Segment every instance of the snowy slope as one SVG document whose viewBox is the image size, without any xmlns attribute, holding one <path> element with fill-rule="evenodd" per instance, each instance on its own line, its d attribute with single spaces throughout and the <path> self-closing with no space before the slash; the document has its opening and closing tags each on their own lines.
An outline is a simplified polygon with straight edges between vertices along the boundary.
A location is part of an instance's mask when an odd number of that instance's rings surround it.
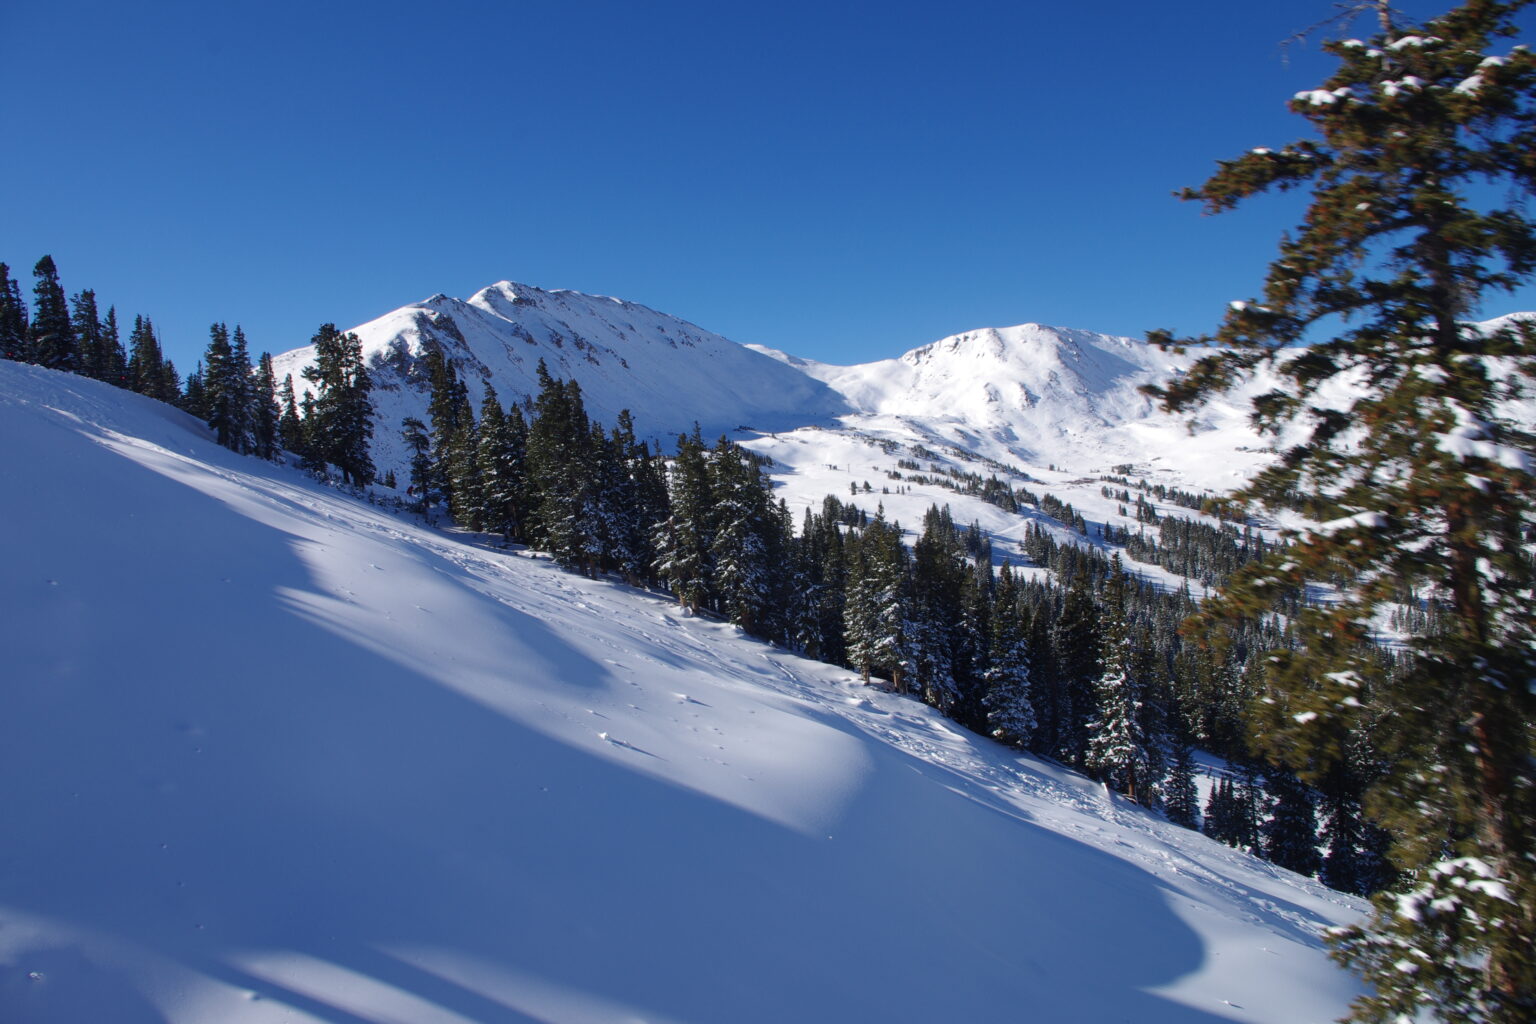
<svg viewBox="0 0 1536 1024">
<path fill-rule="evenodd" d="M 467 546 L 210 443 L 199 425 L 160 405 L 82 379 L 0 361 L 0 475 L 11 497 L 0 541 L 0 650 L 5 650 L 0 750 L 8 783 L 0 794 L 0 1020 L 225 1022 L 828 1021 L 1326 1021 L 1342 1013 L 1354 984 L 1323 956 L 1318 930 L 1357 914 L 1357 903 L 1142 814 L 1076 777 L 962 732 L 921 705 L 860 686 L 849 673 L 789 656 L 640 593 L 563 574 L 539 559 Z"/>
<path fill-rule="evenodd" d="M 566 290 L 545 290 L 505 281 L 479 291 L 467 301 L 437 295 L 354 328 L 374 375 L 377 422 L 375 459 L 381 469 L 407 465 L 398 442 L 400 422 L 409 415 L 427 421 L 428 382 L 420 359 L 435 346 L 453 361 L 478 414 L 485 383 L 494 386 L 504 405 L 538 394 L 536 368 L 542 358 L 553 377 L 579 382 L 590 415 L 611 426 L 622 409 L 631 410 L 639 432 L 667 441 L 699 422 L 710 438 L 743 425 L 772 431 L 827 420 L 848 410 L 844 402 L 821 382 L 687 322 L 634 303 Z M 291 373 L 298 389 L 307 387 L 301 371 L 314 360 L 312 346 L 273 357 L 278 380 Z"/>
</svg>

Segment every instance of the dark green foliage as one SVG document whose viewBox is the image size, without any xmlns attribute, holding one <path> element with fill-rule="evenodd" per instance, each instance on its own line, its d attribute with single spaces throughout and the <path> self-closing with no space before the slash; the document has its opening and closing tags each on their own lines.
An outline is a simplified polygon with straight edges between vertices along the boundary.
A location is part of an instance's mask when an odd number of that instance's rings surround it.
<svg viewBox="0 0 1536 1024">
<path fill-rule="evenodd" d="M 263 459 L 275 459 L 279 448 L 281 408 L 278 403 L 276 380 L 271 355 L 265 352 L 260 356 L 257 368 L 251 380 L 250 411 L 250 425 L 251 453 Z"/>
<path fill-rule="evenodd" d="M 86 376 L 104 380 L 109 372 L 110 358 L 104 336 L 104 330 L 98 310 L 94 291 L 87 289 L 73 295 L 70 323 L 76 346 L 76 362 L 72 369 Z"/>
<path fill-rule="evenodd" d="M 189 409 L 204 417 L 220 445 L 241 453 L 248 453 L 253 447 L 251 420 L 253 411 L 252 370 L 243 333 L 237 325 L 233 339 L 224 323 L 214 323 L 210 329 L 210 343 L 205 353 L 199 398 L 194 409 L 190 386 L 187 400 Z"/>
<path fill-rule="evenodd" d="M 912 663 L 914 636 L 910 615 L 912 598 L 907 561 L 899 526 L 885 522 L 882 510 L 871 523 L 848 538 L 845 548 L 847 559 L 847 587 L 844 605 L 844 629 L 847 657 L 868 682 L 873 673 L 889 679 L 897 692 L 906 692 Z"/>
<path fill-rule="evenodd" d="M 712 528 L 709 555 L 711 570 L 711 589 L 728 619 L 748 632 L 757 633 L 769 607 L 779 597 L 775 569 L 782 564 L 783 545 L 777 535 L 779 523 L 769 488 L 764 484 L 757 459 L 722 436 L 707 458 L 708 489 L 712 502 Z"/>
<path fill-rule="evenodd" d="M 1195 781 L 1195 767 L 1192 747 L 1187 740 L 1182 739 L 1173 746 L 1168 777 L 1164 786 L 1163 808 L 1169 821 L 1187 829 L 1199 828 L 1199 810 L 1198 793 Z"/>
<path fill-rule="evenodd" d="M 70 313 L 54 262 L 50 256 L 44 255 L 36 264 L 33 272 L 35 281 L 29 337 L 29 357 L 33 362 L 52 369 L 74 371 L 79 370 L 81 362 Z"/>
<path fill-rule="evenodd" d="M 656 570 L 681 605 L 696 613 L 712 600 L 711 581 L 713 577 L 713 497 L 711 492 L 704 445 L 696 424 L 693 434 L 679 436 L 676 453 L 668 475 L 670 514 L 656 529 L 654 542 L 657 553 Z"/>
<path fill-rule="evenodd" d="M 278 427 L 278 436 L 281 447 L 286 450 L 302 457 L 306 447 L 306 434 L 299 411 L 292 375 L 288 373 L 279 388 L 278 397 L 280 412 Z"/>
<path fill-rule="evenodd" d="M 431 487 L 434 476 L 431 457 L 431 440 L 425 424 L 417 418 L 407 417 L 402 422 L 402 440 L 411 454 L 410 461 L 408 494 L 412 499 L 409 506 L 425 519 L 429 514 L 431 505 Z"/>
<path fill-rule="evenodd" d="M 1103 610 L 1101 659 L 1102 669 L 1094 688 L 1096 712 L 1088 728 L 1089 737 L 1084 764 L 1087 771 L 1133 801 L 1151 807 L 1159 803 L 1164 766 L 1161 749 L 1165 739 L 1158 733 L 1155 713 L 1147 693 L 1150 668 L 1147 657 L 1150 647 L 1130 619 L 1126 596 L 1131 584 L 1116 558 L 1106 584 Z"/>
<path fill-rule="evenodd" d="M 1526 1022 L 1536 1016 L 1536 840 L 1529 824 L 1536 812 L 1536 622 L 1529 610 L 1536 579 L 1530 544 L 1536 525 L 1535 442 L 1506 418 L 1503 403 L 1536 374 L 1536 326 L 1512 323 L 1487 336 L 1466 322 L 1486 295 L 1510 289 L 1536 272 L 1536 225 L 1514 197 L 1536 190 L 1536 57 L 1527 48 L 1499 45 L 1528 1 L 1471 0 L 1421 26 L 1386 24 L 1374 39 L 1327 44 L 1339 68 L 1320 89 L 1298 94 L 1291 109 L 1310 120 L 1317 137 L 1225 161 L 1206 184 L 1185 194 L 1217 212 L 1272 188 L 1308 191 L 1306 221 L 1282 241 L 1260 300 L 1233 304 L 1213 339 L 1225 347 L 1155 393 L 1174 410 L 1227 390 L 1261 365 L 1273 372 L 1274 388 L 1254 401 L 1254 420 L 1265 431 L 1302 427 L 1305 436 L 1241 495 L 1268 508 L 1298 508 L 1329 527 L 1303 532 L 1288 552 L 1244 568 L 1202 618 L 1213 637 L 1265 613 L 1309 579 L 1336 585 L 1339 601 L 1294 616 L 1294 641 L 1266 661 L 1252 731 L 1261 749 L 1315 781 L 1347 755 L 1350 739 L 1374 723 L 1385 758 L 1365 803 L 1399 838 L 1391 854 L 1413 896 L 1380 896 L 1370 923 L 1335 936 L 1340 957 L 1360 970 L 1374 991 L 1356 1004 L 1355 1019 L 1380 1022 L 1429 1014 L 1453 1021 Z M 1391 666 L 1369 647 L 1374 620 L 1405 598 L 1437 605 L 1432 622 Z M 1342 402 L 1328 386 L 1342 378 L 1354 383 Z"/>
<path fill-rule="evenodd" d="M 527 450 L 529 484 L 533 497 L 530 519 L 530 540 L 551 553 L 560 564 L 594 575 L 600 567 L 599 511 L 595 495 L 597 484 L 591 471 L 597 462 L 598 451 L 577 382 L 554 380 L 541 359 L 537 370 L 541 390 L 535 401 L 536 418 L 530 425 Z"/>
<path fill-rule="evenodd" d="M 996 738 L 1022 746 L 1028 746 L 1037 726 L 1025 625 L 1014 574 L 1010 565 L 1004 563 L 1001 567 L 993 600 L 990 607 L 990 623 L 986 664 L 984 675 L 986 687 L 984 702 L 989 733 Z"/>
<path fill-rule="evenodd" d="M 1071 765 L 1081 766 L 1086 753 L 1088 722 L 1094 710 L 1094 687 L 1102 671 L 1099 611 L 1093 595 L 1092 583 L 1087 572 L 1082 571 L 1073 576 L 1064 597 L 1060 614 L 1052 624 L 1050 640 L 1051 659 L 1047 679 L 1047 699 L 1041 711 L 1043 744 L 1051 755 Z"/>
<path fill-rule="evenodd" d="M 20 289 L 20 283 L 10 276 L 9 266 L 0 262 L 0 358 L 28 362 L 30 355 L 28 314 Z"/>
<path fill-rule="evenodd" d="M 355 335 L 342 333 L 333 324 L 324 324 L 311 340 L 316 352 L 315 361 L 302 375 L 315 386 L 315 393 L 305 413 L 305 458 L 308 465 L 317 469 L 333 464 L 348 483 L 360 486 L 373 482 L 375 471 L 369 452 L 371 438 L 373 410 L 370 398 L 371 380 L 362 356 L 360 340 Z"/>
<path fill-rule="evenodd" d="M 152 323 L 148 317 L 136 316 L 133 329 L 130 333 L 128 379 L 130 390 L 172 404 L 178 403 L 181 398 L 181 383 L 178 379 L 173 365 L 164 357 Z"/>
<path fill-rule="evenodd" d="M 1316 875 L 1321 865 L 1321 858 L 1318 852 L 1318 827 L 1314 794 L 1291 772 L 1280 769 L 1267 773 L 1267 790 L 1273 801 L 1268 819 L 1261 825 L 1262 847 L 1265 858 L 1280 866 L 1304 875 Z"/>
<path fill-rule="evenodd" d="M 476 456 L 481 490 L 481 528 L 512 540 L 519 537 L 526 514 L 523 504 L 523 491 L 526 475 L 526 455 L 527 429 L 521 411 L 514 408 L 510 416 L 504 411 L 493 388 L 487 383 L 483 398 Z M 426 450 L 417 451 L 414 443 L 411 475 L 413 488 L 430 476 L 417 461 L 426 457 Z M 420 421 L 408 420 L 407 424 L 414 424 L 419 435 L 421 427 Z"/>
</svg>

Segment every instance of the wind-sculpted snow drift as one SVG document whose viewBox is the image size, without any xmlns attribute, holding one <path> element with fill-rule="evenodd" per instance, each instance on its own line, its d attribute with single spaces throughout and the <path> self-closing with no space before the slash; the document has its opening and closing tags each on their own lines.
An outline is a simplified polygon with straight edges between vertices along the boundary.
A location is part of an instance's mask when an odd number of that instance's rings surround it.
<svg viewBox="0 0 1536 1024">
<path fill-rule="evenodd" d="M 1358 903 L 1144 814 L 1076 776 L 963 732 L 927 708 L 680 612 L 664 598 L 569 575 L 528 554 L 475 547 L 320 486 L 296 471 L 225 452 L 200 425 L 165 406 L 83 379 L 0 361 L 0 475 L 9 501 L 0 546 L 0 647 L 4 652 L 0 809 L 0 1020 L 246 1022 L 808 1021 L 1325 1021 L 1343 1012 L 1355 985 L 1325 958 L 1319 931 L 1358 915 Z"/>
</svg>

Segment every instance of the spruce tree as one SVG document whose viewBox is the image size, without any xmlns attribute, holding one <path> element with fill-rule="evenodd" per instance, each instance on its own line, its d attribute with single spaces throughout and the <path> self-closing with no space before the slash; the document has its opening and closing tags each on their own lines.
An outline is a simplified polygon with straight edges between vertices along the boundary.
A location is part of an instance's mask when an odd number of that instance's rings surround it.
<svg viewBox="0 0 1536 1024">
<path fill-rule="evenodd" d="M 57 269 L 51 256 L 44 255 L 36 264 L 33 271 L 35 279 L 29 345 L 31 361 L 49 368 L 70 371 L 79 369 L 79 354 L 64 290 L 60 284 Z"/>
<path fill-rule="evenodd" d="M 983 677 L 987 687 L 983 701 L 990 734 L 995 738 L 1022 746 L 1027 746 L 1038 724 L 1032 699 L 1029 660 L 1015 577 L 1010 565 L 1006 562 L 1002 565 L 991 609 L 987 661 Z"/>
<path fill-rule="evenodd" d="M 1147 729 L 1148 711 L 1144 697 L 1146 668 L 1143 653 L 1145 649 L 1130 620 L 1126 594 L 1131 584 L 1116 558 L 1106 586 L 1101 674 L 1095 686 L 1097 712 L 1088 729 L 1089 737 L 1085 763 L 1086 770 L 1134 802 L 1154 807 L 1160 798 L 1162 763 L 1156 736 Z"/>
<path fill-rule="evenodd" d="M 691 435 L 680 435 L 668 476 L 669 514 L 654 530 L 654 542 L 657 553 L 655 569 L 682 607 L 694 613 L 707 606 L 711 596 L 713 524 L 713 500 L 710 489 L 705 447 L 696 423 Z"/>
<path fill-rule="evenodd" d="M 281 409 L 278 404 L 277 387 L 272 359 L 269 353 L 262 352 L 256 370 L 251 380 L 252 388 L 250 400 L 250 434 L 253 454 L 264 459 L 275 459 L 279 448 Z"/>
<path fill-rule="evenodd" d="M 597 566 L 599 522 L 593 494 L 593 469 L 599 455 L 578 382 L 553 379 L 541 358 L 538 368 L 540 392 L 535 401 L 535 417 L 530 425 L 527 450 L 528 476 L 534 500 L 529 528 L 534 542 L 551 553 L 555 560 L 565 567 L 595 574 Z"/>
<path fill-rule="evenodd" d="M 30 353 L 28 316 L 27 309 L 21 294 L 19 282 L 10 276 L 9 266 L 0 262 L 0 358 L 28 362 Z"/>
<path fill-rule="evenodd" d="M 335 465 L 349 484 L 364 486 L 374 481 L 375 471 L 369 450 L 373 427 L 373 409 L 370 397 L 371 379 L 362 355 L 360 338 L 353 334 L 340 332 L 333 324 L 323 324 L 311 340 L 316 352 L 314 364 L 303 371 L 304 377 L 315 385 L 316 391 L 305 417 L 307 463 L 314 467 Z"/>
<path fill-rule="evenodd" d="M 1199 828 L 1199 810 L 1198 793 L 1195 778 L 1196 770 L 1192 746 L 1186 738 L 1180 738 L 1173 746 L 1168 776 L 1164 786 L 1164 811 L 1169 821 L 1187 829 Z"/>
<path fill-rule="evenodd" d="M 278 436 L 281 447 L 291 453 L 303 456 L 305 447 L 306 433 L 301 419 L 292 375 L 288 373 L 279 387 L 278 396 L 280 411 L 278 426 Z"/>
<path fill-rule="evenodd" d="M 454 440 L 460 433 L 460 418 L 469 407 L 467 388 L 459 379 L 454 365 L 439 348 L 433 348 L 424 356 L 430 385 L 429 416 L 431 440 L 431 504 L 440 502 L 451 508 L 453 491 L 450 468 L 450 453 Z"/>
<path fill-rule="evenodd" d="M 1261 826 L 1262 848 L 1265 859 L 1297 873 L 1310 876 L 1317 874 L 1322 863 L 1318 850 L 1318 829 L 1315 795 L 1291 772 L 1282 769 L 1270 771 L 1267 776 L 1267 789 L 1274 802 L 1269 817 Z"/>
<path fill-rule="evenodd" d="M 129 346 L 128 387 L 135 392 L 164 400 L 161 391 L 163 356 L 151 322 L 143 316 L 136 316 L 130 336 Z"/>
<path fill-rule="evenodd" d="M 74 295 L 72 301 L 71 328 L 76 343 L 77 361 L 74 369 L 78 372 L 99 380 L 106 380 L 110 372 L 110 357 L 107 347 L 104 328 L 98 310 L 94 290 L 86 289 Z"/>
<path fill-rule="evenodd" d="M 518 536 L 523 518 L 523 484 L 525 469 L 526 426 L 519 410 L 514 409 L 511 417 L 505 412 L 493 387 L 487 382 L 482 401 L 477 457 L 482 498 L 482 528 L 510 539 Z M 412 485 L 416 487 L 421 472 L 412 456 Z M 421 421 L 407 420 L 419 429 Z"/>
<path fill-rule="evenodd" d="M 128 388 L 127 359 L 121 340 L 115 306 L 109 308 L 101 323 L 102 361 L 100 365 L 101 379 L 120 388 Z"/>
<path fill-rule="evenodd" d="M 1048 720 L 1054 727 L 1047 752 L 1066 763 L 1081 766 L 1086 751 L 1088 720 L 1094 709 L 1094 686 L 1102 671 L 1099 653 L 1102 649 L 1099 616 L 1087 570 L 1080 568 L 1072 577 L 1063 600 L 1060 614 L 1051 625 L 1052 672 L 1050 680 Z"/>
<path fill-rule="evenodd" d="M 722 435 L 708 457 L 709 490 L 712 496 L 714 529 L 710 547 L 712 570 L 712 588 L 729 620 L 750 633 L 757 633 L 772 596 L 769 559 L 769 536 L 774 524 L 773 510 L 759 478 L 758 465 L 749 455 Z"/>
<path fill-rule="evenodd" d="M 237 374 L 228 328 L 223 322 L 210 325 L 210 338 L 201 369 L 189 379 L 187 401 L 191 410 L 205 418 L 219 445 L 238 451 L 243 451 L 241 430 L 245 413 L 243 388 L 234 385 Z M 195 400 L 193 394 L 192 379 L 198 380 Z"/>
<path fill-rule="evenodd" d="M 888 677 L 899 694 L 907 692 L 913 657 L 913 630 L 909 614 L 911 605 L 907 560 L 899 526 L 885 522 L 883 510 L 860 531 L 849 552 L 845 622 L 847 656 L 868 682 L 874 672 Z"/>
<path fill-rule="evenodd" d="M 412 499 L 410 508 L 425 519 L 429 517 L 432 501 L 431 490 L 433 478 L 431 455 L 431 440 L 425 424 L 419 418 L 407 417 L 402 422 L 402 440 L 410 454 L 410 472 L 408 494 Z"/>
<path fill-rule="evenodd" d="M 1347 738 L 1369 716 L 1381 722 L 1386 767 L 1366 803 L 1399 837 L 1392 859 L 1408 873 L 1408 894 L 1378 897 L 1370 922 L 1335 936 L 1338 954 L 1360 970 L 1374 991 L 1354 1006 L 1358 1021 L 1388 1021 L 1429 1013 L 1446 1020 L 1511 1023 L 1536 1019 L 1536 832 L 1536 689 L 1536 619 L 1529 613 L 1536 575 L 1530 544 L 1536 525 L 1536 443 L 1509 420 L 1504 402 L 1536 374 L 1536 324 L 1506 322 L 1487 332 L 1466 321 L 1487 295 L 1510 289 L 1536 272 L 1536 224 L 1511 196 L 1536 190 L 1536 55 L 1503 43 L 1528 0 L 1471 0 L 1422 25 L 1394 24 L 1382 2 L 1382 30 L 1371 39 L 1329 43 L 1338 70 L 1320 88 L 1297 94 L 1290 108 L 1311 122 L 1316 137 L 1239 156 L 1187 196 L 1218 212 L 1264 190 L 1307 190 L 1310 199 L 1305 222 L 1283 241 L 1260 298 L 1232 304 L 1213 339 L 1222 347 L 1158 392 L 1169 409 L 1184 409 L 1265 368 L 1272 382 L 1254 402 L 1255 423 L 1292 444 L 1242 495 L 1266 507 L 1299 506 L 1322 526 L 1303 532 L 1289 552 L 1243 570 L 1203 617 L 1209 628 L 1256 617 L 1311 579 L 1336 582 L 1339 601 L 1298 612 L 1295 645 L 1268 660 L 1254 731 L 1261 748 L 1312 778 L 1343 756 Z M 1424 595 L 1440 625 L 1411 637 L 1400 671 L 1385 674 L 1369 646 L 1373 620 L 1404 594 Z"/>
</svg>

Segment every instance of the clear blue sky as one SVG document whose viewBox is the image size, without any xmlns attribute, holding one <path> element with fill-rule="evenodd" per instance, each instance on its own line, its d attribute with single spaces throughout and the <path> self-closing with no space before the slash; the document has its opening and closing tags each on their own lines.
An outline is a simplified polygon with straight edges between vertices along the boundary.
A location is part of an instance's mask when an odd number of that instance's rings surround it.
<svg viewBox="0 0 1536 1024">
<path fill-rule="evenodd" d="M 1308 43 L 1281 52 L 1281 41 L 1332 13 L 1330 0 L 1051 3 L 955 1 L 940 4 L 805 2 L 373 2 L 0 2 L 0 75 L 7 139 L 0 157 L 0 256 L 30 291 L 32 262 L 51 252 L 70 293 L 89 286 L 124 316 L 151 315 L 184 373 L 204 349 L 211 320 L 243 324 L 255 351 L 295 348 L 326 320 L 348 327 L 439 291 L 463 297 L 499 279 L 623 296 L 729 336 L 836 363 L 879 359 L 968 328 L 1034 321 L 1134 335 L 1162 326 L 1192 333 L 1212 328 L 1228 300 L 1255 294 L 1279 233 L 1297 209 L 1284 198 L 1211 219 L 1170 192 L 1205 179 L 1217 159 L 1305 134 L 1285 100 L 1318 82 L 1329 65 Z M 1485 313 L 1536 308 L 1529 290 Z M 1448 5 L 1410 0 L 1403 8 L 1421 18 Z"/>
</svg>

